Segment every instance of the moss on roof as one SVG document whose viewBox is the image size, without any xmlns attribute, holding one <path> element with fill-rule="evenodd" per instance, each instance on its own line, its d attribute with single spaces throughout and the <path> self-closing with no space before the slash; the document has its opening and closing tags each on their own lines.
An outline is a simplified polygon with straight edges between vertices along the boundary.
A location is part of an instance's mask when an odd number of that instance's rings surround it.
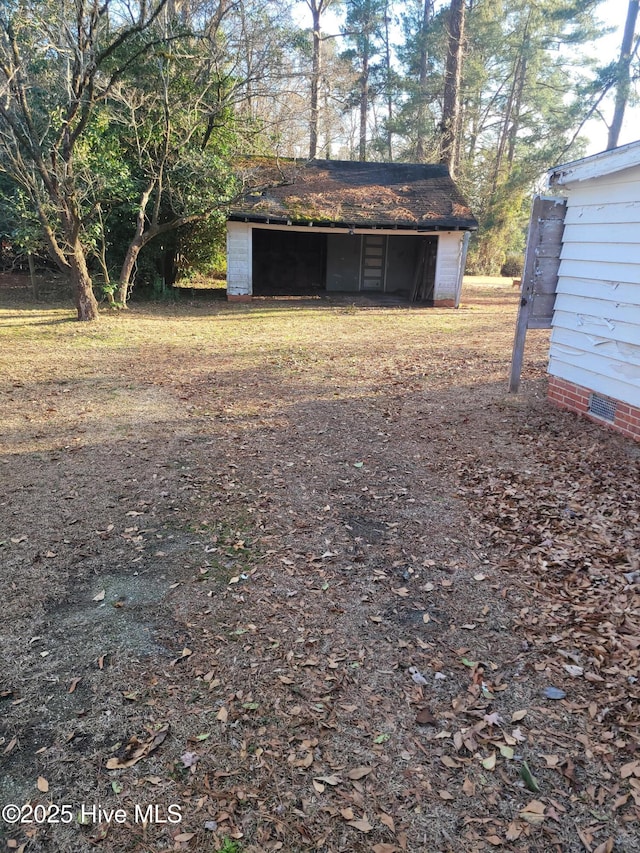
<svg viewBox="0 0 640 853">
<path fill-rule="evenodd" d="M 392 226 L 423 229 L 448 228 L 476 230 L 478 223 L 444 165 L 320 160 L 305 162 L 264 158 L 248 158 L 239 164 L 238 171 L 246 190 L 239 201 L 232 206 L 229 218 L 298 223 Z"/>
</svg>

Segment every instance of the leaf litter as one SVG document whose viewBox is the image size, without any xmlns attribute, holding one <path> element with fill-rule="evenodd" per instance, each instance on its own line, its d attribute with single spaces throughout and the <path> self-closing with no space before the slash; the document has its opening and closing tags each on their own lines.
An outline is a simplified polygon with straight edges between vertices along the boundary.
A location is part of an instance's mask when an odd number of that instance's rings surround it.
<svg viewBox="0 0 640 853">
<path fill-rule="evenodd" d="M 82 492 L 83 504 L 102 509 L 96 552 L 74 534 L 73 515 L 54 529 L 30 530 L 25 518 L 15 520 L 15 564 L 23 569 L 23 597 L 54 613 L 52 599 L 38 599 L 35 582 L 52 561 L 25 562 L 23 548 L 55 553 L 63 574 L 48 580 L 50 594 L 64 600 L 64 566 L 88 564 L 86 600 L 100 590 L 100 560 L 125 559 L 126 572 L 166 573 L 162 615 L 147 623 L 160 646 L 126 656 L 107 634 L 84 667 L 76 655 L 57 688 L 69 708 L 42 730 L 44 753 L 27 752 L 22 734 L 4 757 L 30 768 L 30 782 L 43 772 L 57 793 L 99 789 L 105 804 L 148 800 L 181 803 L 185 817 L 179 829 L 148 827 L 156 850 L 237 839 L 247 851 L 479 851 L 499 847 L 523 851 L 606 851 L 614 836 L 621 851 L 634 851 L 640 798 L 637 725 L 637 588 L 628 582 L 638 550 L 637 457 L 629 457 L 628 444 L 550 409 L 540 396 L 545 357 L 542 335 L 527 403 L 505 401 L 502 389 L 512 325 L 501 319 L 501 292 L 479 297 L 459 328 L 459 350 L 452 350 L 453 335 L 423 331 L 437 314 L 370 311 L 365 314 L 298 314 L 295 342 L 284 343 L 278 317 L 268 311 L 255 328 L 253 345 L 267 353 L 251 365 L 252 387 L 246 389 L 230 369 L 243 370 L 243 324 L 217 337 L 215 319 L 164 318 L 185 358 L 169 372 L 154 344 L 156 320 L 127 368 L 133 381 L 168 396 L 164 411 L 180 414 L 183 432 L 167 438 L 165 413 L 140 436 L 70 452 L 54 450 L 41 469 L 44 487 L 67 468 L 69 479 L 96 468 L 96 453 L 104 453 L 105 487 Z M 60 642 L 36 614 L 27 636 L 45 636 L 53 655 L 29 659 L 41 679 L 55 677 Z M 114 827 L 94 841 L 99 850 L 121 850 L 131 839 L 127 829 Z M 8 703 L 38 701 L 25 682 L 17 678 L 2 686 Z M 59 837 L 45 828 L 28 840 L 34 850 L 60 849 Z M 125 317 L 130 341 L 146 334 L 145 315 Z M 474 323 L 491 321 L 493 341 L 472 344 Z M 82 851 L 88 827 L 76 827 L 61 846 Z M 107 609 L 148 619 L 144 604 L 127 606 Z M 25 705 L 8 705 L 10 723 L 17 733 Z M 201 328 L 214 339 L 191 349 L 188 336 Z M 567 694 L 551 702 L 542 695 L 551 683 Z M 35 436 L 30 453 L 44 453 Z"/>
</svg>

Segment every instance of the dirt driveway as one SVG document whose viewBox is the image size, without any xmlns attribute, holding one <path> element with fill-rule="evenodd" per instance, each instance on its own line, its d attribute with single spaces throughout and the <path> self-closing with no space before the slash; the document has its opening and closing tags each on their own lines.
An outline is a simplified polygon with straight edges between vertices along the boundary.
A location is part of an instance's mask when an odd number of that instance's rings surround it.
<svg viewBox="0 0 640 853">
<path fill-rule="evenodd" d="M 629 853 L 640 850 L 639 656 L 640 448 L 545 402 L 546 332 L 530 335 L 521 396 L 505 395 L 518 294 L 498 281 L 468 280 L 460 310 L 264 299 L 247 306 L 201 301 L 173 306 L 136 306 L 88 328 L 72 321 L 69 307 L 27 303 L 19 290 L 0 292 L 0 578 L 2 598 L 0 693 L 0 849 L 34 851 L 283 851 L 457 853 L 488 850 Z"/>
</svg>

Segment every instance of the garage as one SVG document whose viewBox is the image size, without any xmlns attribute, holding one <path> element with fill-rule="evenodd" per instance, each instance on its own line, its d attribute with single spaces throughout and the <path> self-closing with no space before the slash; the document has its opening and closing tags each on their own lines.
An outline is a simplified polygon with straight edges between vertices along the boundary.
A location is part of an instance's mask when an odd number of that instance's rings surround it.
<svg viewBox="0 0 640 853">
<path fill-rule="evenodd" d="M 248 162 L 243 182 L 248 188 L 229 213 L 227 221 L 227 295 L 230 300 L 246 301 L 257 295 L 305 295 L 322 292 L 398 294 L 413 302 L 450 307 L 458 306 L 469 235 L 477 229 L 477 221 L 443 165 L 362 163 L 353 161 L 314 161 L 304 164 L 260 159 Z"/>
</svg>

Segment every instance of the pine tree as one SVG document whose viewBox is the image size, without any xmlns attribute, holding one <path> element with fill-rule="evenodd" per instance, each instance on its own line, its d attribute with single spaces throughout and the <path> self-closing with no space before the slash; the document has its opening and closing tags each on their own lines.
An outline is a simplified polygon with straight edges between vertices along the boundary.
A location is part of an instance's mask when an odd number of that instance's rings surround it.
<svg viewBox="0 0 640 853">
<path fill-rule="evenodd" d="M 354 100 L 357 104 L 359 115 L 359 135 L 358 152 L 360 160 L 366 160 L 368 151 L 368 123 L 372 97 L 371 82 L 376 69 L 376 62 L 380 57 L 384 42 L 384 23 L 387 4 L 385 0 L 347 0 L 344 36 L 350 47 L 343 55 L 351 61 L 358 76 L 357 91 Z"/>
</svg>

